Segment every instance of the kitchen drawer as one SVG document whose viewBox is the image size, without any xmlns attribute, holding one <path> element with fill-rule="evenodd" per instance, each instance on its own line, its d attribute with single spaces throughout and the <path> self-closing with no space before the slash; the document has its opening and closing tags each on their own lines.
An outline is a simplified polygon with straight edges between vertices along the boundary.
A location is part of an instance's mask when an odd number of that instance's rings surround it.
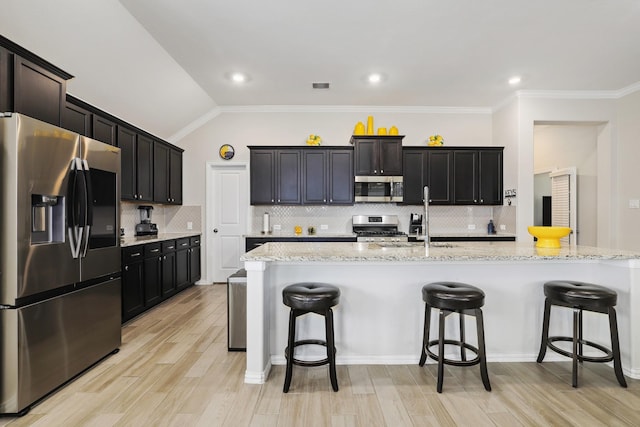
<svg viewBox="0 0 640 427">
<path fill-rule="evenodd" d="M 137 245 L 135 246 L 122 249 L 123 263 L 127 264 L 139 261 L 144 258 L 144 247 L 141 245 Z"/>
<path fill-rule="evenodd" d="M 145 258 L 147 257 L 156 256 L 160 254 L 161 252 L 161 242 L 154 242 L 156 243 L 152 243 L 144 245 L 144 254 Z"/>
<path fill-rule="evenodd" d="M 162 251 L 163 253 L 175 251 L 176 249 L 176 241 L 174 240 L 167 240 L 169 241 L 164 241 L 161 243 L 162 247 Z"/>
<path fill-rule="evenodd" d="M 187 248 L 190 246 L 190 238 L 182 238 L 177 240 L 176 249 L 179 250 Z"/>
<path fill-rule="evenodd" d="M 200 236 L 190 237 L 190 244 L 191 246 L 195 246 L 200 245 Z"/>
</svg>

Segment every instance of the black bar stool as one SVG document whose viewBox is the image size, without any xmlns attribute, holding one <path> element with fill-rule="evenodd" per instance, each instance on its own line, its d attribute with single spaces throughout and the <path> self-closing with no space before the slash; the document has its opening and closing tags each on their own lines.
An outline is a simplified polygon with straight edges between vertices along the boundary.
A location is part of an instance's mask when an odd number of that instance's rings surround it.
<svg viewBox="0 0 640 427">
<path fill-rule="evenodd" d="M 291 308 L 289 319 L 288 345 L 285 351 L 286 363 L 286 373 L 283 391 L 287 393 L 290 387 L 292 375 L 293 364 L 308 367 L 329 364 L 329 373 L 333 390 L 338 392 L 338 386 L 336 373 L 335 356 L 336 351 L 334 339 L 333 314 L 332 308 L 339 303 L 340 291 L 338 287 L 329 284 L 304 282 L 290 285 L 283 289 L 283 303 Z M 296 318 L 307 313 L 314 313 L 324 316 L 325 324 L 326 340 L 315 339 L 295 340 Z M 321 345 L 327 347 L 327 357 L 323 359 L 314 361 L 301 360 L 294 357 L 294 348 L 301 345 Z"/>
<path fill-rule="evenodd" d="M 436 282 L 425 285 L 422 289 L 422 297 L 425 303 L 425 314 L 422 350 L 419 365 L 423 367 L 428 356 L 438 362 L 438 370 L 437 389 L 438 393 L 442 392 L 444 364 L 456 366 L 469 366 L 480 364 L 481 376 L 485 390 L 491 391 L 486 362 L 483 322 L 483 317 L 481 308 L 484 304 L 485 293 L 480 289 L 464 283 L 452 282 Z M 445 317 L 453 313 L 458 313 L 460 324 L 460 340 L 445 339 Z M 478 347 L 473 346 L 465 341 L 464 315 L 470 315 L 476 317 L 476 323 Z M 437 340 L 429 340 L 431 307 L 439 309 L 439 335 Z M 460 347 L 460 360 L 445 359 L 445 345 L 455 345 Z M 467 360 L 466 353 L 467 348 L 477 356 L 471 360 Z M 438 354 L 433 353 L 429 348 L 438 344 Z"/>
<path fill-rule="evenodd" d="M 556 280 L 544 283 L 545 304 L 541 344 L 537 362 L 541 363 L 545 356 L 547 347 L 560 354 L 573 359 L 572 374 L 572 386 L 577 388 L 578 382 L 577 366 L 584 361 L 603 363 L 613 361 L 615 374 L 619 383 L 623 387 L 627 387 L 621 365 L 616 311 L 614 307 L 617 303 L 617 293 L 607 287 L 589 283 L 567 280 Z M 583 311 L 595 312 L 608 315 L 611 340 L 611 350 L 599 344 L 583 339 Z M 573 330 L 572 337 L 560 336 L 548 337 L 549 329 L 551 305 L 573 308 Z M 583 346 L 594 348 L 605 354 L 602 356 L 586 356 L 583 352 Z M 552 344 L 557 341 L 567 341 L 573 344 L 571 353 Z"/>
</svg>

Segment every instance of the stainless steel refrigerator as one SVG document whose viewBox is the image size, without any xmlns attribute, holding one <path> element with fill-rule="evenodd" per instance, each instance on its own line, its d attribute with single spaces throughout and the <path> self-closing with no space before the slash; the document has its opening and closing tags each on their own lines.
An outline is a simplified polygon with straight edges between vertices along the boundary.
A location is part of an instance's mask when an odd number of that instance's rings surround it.
<svg viewBox="0 0 640 427">
<path fill-rule="evenodd" d="M 0 293 L 0 413 L 23 415 L 36 402 L 58 387 L 119 348 L 121 341 L 121 299 L 119 223 L 120 209 L 120 149 L 22 115 L 12 113 L 0 118 Z"/>
</svg>

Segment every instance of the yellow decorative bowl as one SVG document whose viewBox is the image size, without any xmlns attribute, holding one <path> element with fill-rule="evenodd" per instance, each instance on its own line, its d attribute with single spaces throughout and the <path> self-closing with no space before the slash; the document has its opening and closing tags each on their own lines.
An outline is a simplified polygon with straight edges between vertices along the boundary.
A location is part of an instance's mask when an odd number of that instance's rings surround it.
<svg viewBox="0 0 640 427">
<path fill-rule="evenodd" d="M 530 234 L 537 238 L 537 242 L 535 246 L 539 248 L 560 248 L 560 239 L 567 236 L 571 232 L 571 228 L 567 227 L 549 226 L 529 226 L 528 231 Z"/>
</svg>

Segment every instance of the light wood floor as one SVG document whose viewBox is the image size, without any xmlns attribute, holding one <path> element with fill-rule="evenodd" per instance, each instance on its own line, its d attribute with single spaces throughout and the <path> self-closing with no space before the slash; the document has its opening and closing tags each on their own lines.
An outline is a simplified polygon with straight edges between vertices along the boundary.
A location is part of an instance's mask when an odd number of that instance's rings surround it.
<svg viewBox="0 0 640 427">
<path fill-rule="evenodd" d="M 413 365 L 338 366 L 339 392 L 331 391 L 326 367 L 310 368 L 295 368 L 290 393 L 282 394 L 283 366 L 275 366 L 267 383 L 263 385 L 243 384 L 245 353 L 226 352 L 226 287 L 222 285 L 193 287 L 125 325 L 121 350 L 32 408 L 28 414 L 20 419 L 0 418 L 0 426 L 212 426 L 217 425 L 240 426 L 449 426 L 458 425 L 475 426 L 566 425 L 585 426 L 640 425 L 640 380 L 628 379 L 629 389 L 619 387 L 611 368 L 601 364 L 585 363 L 580 373 L 580 387 L 574 390 L 570 385 L 570 362 L 522 363 L 489 363 L 489 371 L 493 392 L 484 391 L 477 367 L 447 369 L 443 394 L 436 393 L 435 364 L 429 364 L 423 368 Z"/>
</svg>

